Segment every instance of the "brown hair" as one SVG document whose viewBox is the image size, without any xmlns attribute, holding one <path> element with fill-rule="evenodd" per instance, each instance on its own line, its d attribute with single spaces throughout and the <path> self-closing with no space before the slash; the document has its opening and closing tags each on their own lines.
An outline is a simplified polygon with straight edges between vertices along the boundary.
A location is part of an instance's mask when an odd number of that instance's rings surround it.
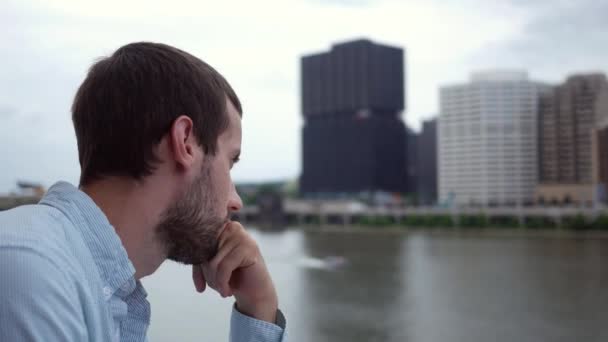
<svg viewBox="0 0 608 342">
<path fill-rule="evenodd" d="M 205 152 L 212 155 L 216 153 L 218 136 L 227 128 L 226 97 L 230 100 L 241 115 L 242 109 L 238 97 L 223 76 L 203 61 L 179 49 L 163 44 L 142 42 L 125 45 L 108 57 L 101 59 L 91 67 L 84 81 L 77 91 L 72 107 L 72 118 L 76 134 L 81 172 L 80 184 L 85 185 L 104 176 L 119 175 L 140 179 L 152 173 L 158 160 L 154 153 L 154 148 L 169 130 L 175 119 L 186 114 L 193 122 L 193 132 Z"/>
</svg>

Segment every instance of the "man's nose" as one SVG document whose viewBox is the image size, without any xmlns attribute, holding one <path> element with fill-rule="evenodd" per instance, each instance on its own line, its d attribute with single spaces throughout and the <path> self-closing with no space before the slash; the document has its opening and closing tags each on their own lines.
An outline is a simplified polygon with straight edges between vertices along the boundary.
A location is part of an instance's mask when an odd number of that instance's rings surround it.
<svg viewBox="0 0 608 342">
<path fill-rule="evenodd" d="M 237 212 L 241 210 L 243 206 L 242 200 L 241 199 L 237 192 L 233 184 L 228 204 L 228 208 L 230 212 Z"/>
</svg>

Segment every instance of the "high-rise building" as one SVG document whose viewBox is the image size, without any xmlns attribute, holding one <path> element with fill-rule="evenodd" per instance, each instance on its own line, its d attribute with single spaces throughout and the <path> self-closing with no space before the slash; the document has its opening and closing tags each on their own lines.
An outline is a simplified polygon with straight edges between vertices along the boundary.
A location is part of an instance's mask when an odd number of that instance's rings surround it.
<svg viewBox="0 0 608 342">
<path fill-rule="evenodd" d="M 303 166 L 299 190 L 305 195 L 334 195 L 338 194 L 380 191 L 385 192 L 405 192 L 407 182 L 406 159 L 406 131 L 400 116 L 404 108 L 404 54 L 402 49 L 374 43 L 368 40 L 359 40 L 333 45 L 330 51 L 303 57 L 301 61 L 302 112 L 305 120 L 303 131 L 302 150 Z"/>
<path fill-rule="evenodd" d="M 596 204 L 602 203 L 607 205 L 608 201 L 608 87 L 603 87 L 598 96 L 595 109 L 597 114 L 596 121 L 596 126 L 593 133 L 592 150 L 592 160 L 593 180 L 595 187 L 594 199 Z"/>
<path fill-rule="evenodd" d="M 406 126 L 407 134 L 407 179 L 408 195 L 416 205 L 432 205 L 437 203 L 437 123 L 436 119 L 423 121 L 421 131 L 418 133 Z"/>
<path fill-rule="evenodd" d="M 599 168 L 600 162 L 603 158 L 600 154 L 594 153 L 594 147 L 604 149 L 604 134 L 601 127 L 608 113 L 606 107 L 601 105 L 600 98 L 605 95 L 608 84 L 605 74 L 582 74 L 571 76 L 562 84 L 555 87 L 548 93 L 540 97 L 539 106 L 539 184 L 537 191 L 537 201 L 547 203 L 567 203 L 590 204 L 596 199 L 599 180 L 599 171 L 593 168 Z M 599 145 L 594 146 L 594 138 L 600 139 L 596 141 Z"/>
<path fill-rule="evenodd" d="M 469 83 L 441 87 L 440 92 L 439 141 L 438 145 L 439 181 L 439 193 L 440 201 L 452 204 L 479 205 L 511 205 L 531 203 L 534 199 L 534 193 L 537 180 L 537 109 L 539 93 L 548 89 L 546 85 L 529 80 L 526 71 L 487 71 L 473 73 Z"/>
<path fill-rule="evenodd" d="M 416 154 L 417 159 L 416 168 L 417 179 L 416 186 L 416 190 L 418 202 L 423 205 L 429 205 L 437 203 L 437 184 L 438 180 L 437 157 L 437 119 L 423 121 L 421 131 L 417 137 L 416 146 L 417 151 Z"/>
<path fill-rule="evenodd" d="M 419 179 L 418 176 L 418 146 L 419 134 L 415 130 L 410 127 L 406 126 L 406 162 L 407 182 L 406 186 L 409 192 L 408 197 L 412 197 L 417 198 L 418 184 Z"/>
</svg>

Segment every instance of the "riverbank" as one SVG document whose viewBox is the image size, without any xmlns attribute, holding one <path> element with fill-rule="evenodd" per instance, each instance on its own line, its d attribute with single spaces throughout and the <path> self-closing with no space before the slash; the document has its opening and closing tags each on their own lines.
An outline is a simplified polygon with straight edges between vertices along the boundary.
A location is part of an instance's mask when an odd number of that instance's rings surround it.
<svg viewBox="0 0 608 342">
<path fill-rule="evenodd" d="M 458 237 L 477 237 L 500 238 L 556 238 L 579 239 L 608 239 L 608 231 L 598 230 L 586 230 L 578 231 L 566 229 L 557 229 L 553 228 L 541 229 L 511 228 L 455 228 L 419 227 L 389 226 L 375 226 L 353 225 L 348 226 L 340 225 L 305 225 L 298 227 L 289 227 L 290 230 L 300 230 L 315 233 L 356 233 L 367 234 L 371 233 L 376 234 L 421 234 L 437 236 Z"/>
</svg>

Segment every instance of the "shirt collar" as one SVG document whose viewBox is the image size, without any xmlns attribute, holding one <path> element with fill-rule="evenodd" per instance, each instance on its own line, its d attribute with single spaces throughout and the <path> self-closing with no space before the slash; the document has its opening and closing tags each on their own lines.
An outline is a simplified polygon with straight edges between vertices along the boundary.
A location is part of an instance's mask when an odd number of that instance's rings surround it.
<svg viewBox="0 0 608 342">
<path fill-rule="evenodd" d="M 52 186 L 41 200 L 40 204 L 49 205 L 63 212 L 70 220 L 81 234 L 86 245 L 90 251 L 104 284 L 104 293 L 115 294 L 124 298 L 133 292 L 137 286 L 134 278 L 135 270 L 119 237 L 103 212 L 88 195 L 67 182 L 58 182 Z"/>
</svg>

